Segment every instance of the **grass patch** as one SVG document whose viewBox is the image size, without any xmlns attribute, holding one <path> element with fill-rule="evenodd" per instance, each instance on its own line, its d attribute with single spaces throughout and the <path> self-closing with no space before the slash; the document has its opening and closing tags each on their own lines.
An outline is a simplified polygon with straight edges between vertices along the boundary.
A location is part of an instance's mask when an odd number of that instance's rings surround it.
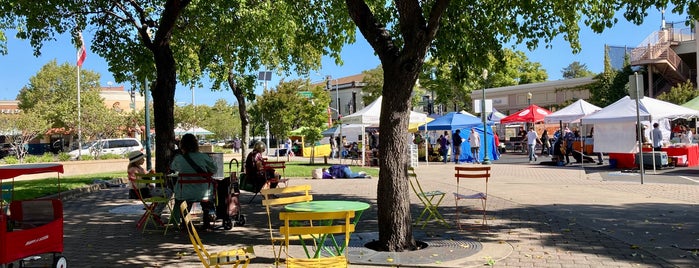
<svg viewBox="0 0 699 268">
<path fill-rule="evenodd" d="M 45 179 L 14 181 L 14 200 L 25 200 L 34 199 L 47 196 L 58 193 L 58 182 L 56 178 L 47 178 Z M 116 172 L 112 173 L 105 173 L 66 177 L 60 177 L 60 190 L 65 191 L 84 187 L 91 184 L 96 180 L 109 180 L 117 178 L 121 178 L 126 176 L 126 172 Z M 11 180 L 4 180 L 3 185 L 12 184 Z"/>
</svg>

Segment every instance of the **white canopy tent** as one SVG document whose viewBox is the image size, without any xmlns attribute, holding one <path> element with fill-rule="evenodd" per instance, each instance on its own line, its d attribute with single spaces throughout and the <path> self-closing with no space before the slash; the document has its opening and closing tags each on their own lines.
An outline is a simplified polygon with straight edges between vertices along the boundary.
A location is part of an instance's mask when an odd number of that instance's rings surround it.
<svg viewBox="0 0 699 268">
<path fill-rule="evenodd" d="M 586 124 L 594 124 L 595 128 L 595 132 L 594 147 L 601 152 L 624 153 L 633 153 L 638 152 L 636 137 L 636 101 L 627 96 L 593 114 L 586 116 L 581 119 L 581 123 Z M 653 123 L 658 122 L 663 133 L 663 140 L 668 139 L 670 134 L 670 128 L 669 121 L 679 118 L 692 118 L 699 117 L 699 111 L 648 97 L 639 100 L 639 115 L 642 124 L 649 126 Z"/>
<path fill-rule="evenodd" d="M 373 102 L 366 106 L 362 109 L 354 113 L 349 115 L 342 118 L 342 124 L 360 124 L 364 126 L 373 125 L 379 125 L 380 116 L 382 101 L 383 96 L 380 96 Z M 409 123 L 416 123 L 427 122 L 427 116 L 426 114 L 410 111 L 410 116 Z M 365 146 L 362 146 L 362 166 L 365 162 Z M 365 135 L 364 129 L 362 129 L 362 134 Z M 362 140 L 366 139 L 363 136 Z"/>
<path fill-rule="evenodd" d="M 580 99 L 575 102 L 551 114 L 547 115 L 544 119 L 545 123 L 557 123 L 561 122 L 566 123 L 576 123 L 580 122 L 580 119 L 586 116 L 594 113 L 602 109 L 599 107 L 589 103 L 584 100 Z"/>
</svg>

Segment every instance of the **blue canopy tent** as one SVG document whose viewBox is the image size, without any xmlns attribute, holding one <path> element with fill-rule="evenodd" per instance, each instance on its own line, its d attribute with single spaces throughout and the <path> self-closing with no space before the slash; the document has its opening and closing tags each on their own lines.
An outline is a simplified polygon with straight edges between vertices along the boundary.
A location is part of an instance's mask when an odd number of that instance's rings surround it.
<svg viewBox="0 0 699 268">
<path fill-rule="evenodd" d="M 459 157 L 459 161 L 473 161 L 474 157 L 471 154 L 470 149 L 470 145 L 467 140 L 472 128 L 481 136 L 481 140 L 487 144 L 489 159 L 494 160 L 499 159 L 493 138 L 492 128 L 488 128 L 487 134 L 484 138 L 483 131 L 483 121 L 479 117 L 453 112 L 451 112 L 441 117 L 437 118 L 433 121 L 419 127 L 419 130 L 423 131 L 428 130 L 432 131 L 447 130 L 454 134 L 455 130 L 460 129 L 461 131 L 461 136 L 465 141 L 461 144 L 462 151 Z M 480 150 L 480 154 L 477 159 L 483 159 L 485 153 L 484 150 Z M 488 120 L 485 124 L 492 126 L 493 122 Z"/>
</svg>

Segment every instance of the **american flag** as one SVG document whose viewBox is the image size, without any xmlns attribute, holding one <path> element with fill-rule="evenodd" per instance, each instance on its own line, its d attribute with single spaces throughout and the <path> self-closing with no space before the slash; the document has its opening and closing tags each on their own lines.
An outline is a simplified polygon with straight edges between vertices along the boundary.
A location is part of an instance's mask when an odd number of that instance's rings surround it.
<svg viewBox="0 0 699 268">
<path fill-rule="evenodd" d="M 84 41 L 81 33 L 79 33 L 80 42 L 81 42 L 79 50 L 78 48 L 77 57 L 77 66 L 80 67 L 81 67 L 83 63 L 86 58 L 86 50 Z"/>
</svg>

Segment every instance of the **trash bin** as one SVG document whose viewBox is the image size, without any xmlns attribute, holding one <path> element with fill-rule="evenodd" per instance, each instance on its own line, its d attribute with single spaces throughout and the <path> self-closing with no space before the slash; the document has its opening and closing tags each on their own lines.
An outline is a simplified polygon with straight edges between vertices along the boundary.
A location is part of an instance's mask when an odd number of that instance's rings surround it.
<svg viewBox="0 0 699 268">
<path fill-rule="evenodd" d="M 219 179 L 224 177 L 224 170 L 223 153 L 220 153 L 206 152 L 207 156 L 208 154 L 214 162 L 217 167 L 217 172 L 212 176 L 215 178 L 219 178 Z"/>
</svg>

